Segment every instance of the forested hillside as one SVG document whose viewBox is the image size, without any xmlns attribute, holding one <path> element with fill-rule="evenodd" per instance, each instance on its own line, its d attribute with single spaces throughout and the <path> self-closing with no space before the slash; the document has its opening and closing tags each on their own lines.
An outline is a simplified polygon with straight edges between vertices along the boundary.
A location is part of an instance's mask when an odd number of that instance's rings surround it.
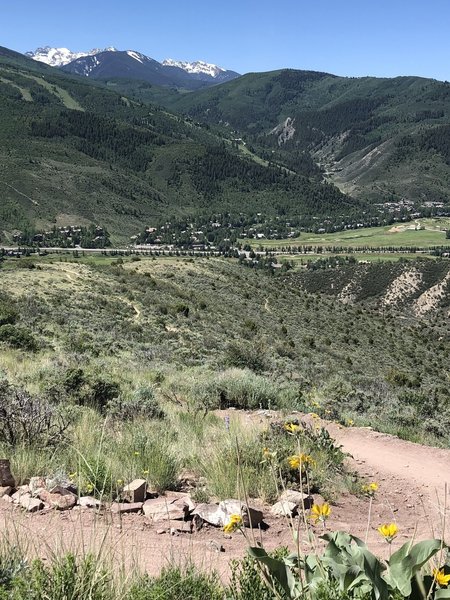
<svg viewBox="0 0 450 600">
<path fill-rule="evenodd" d="M 412 201 L 417 204 L 427 202 L 449 202 L 450 177 L 449 160 L 450 83 L 416 77 L 378 78 L 347 78 L 319 72 L 286 70 L 265 73 L 249 74 L 223 85 L 189 94 L 168 93 L 164 96 L 156 89 L 135 89 L 133 93 L 142 98 L 155 98 L 175 110 L 184 112 L 199 121 L 226 126 L 236 137 L 243 136 L 246 142 L 265 156 L 281 162 L 295 171 L 308 155 L 321 165 L 332 182 L 356 197 L 374 202 L 393 202 Z"/>
<path fill-rule="evenodd" d="M 109 231 L 113 240 L 125 241 L 148 226 L 200 215 L 212 220 L 217 213 L 253 214 L 261 213 L 275 219 L 281 216 L 309 222 L 318 215 L 358 214 L 362 208 L 357 201 L 342 194 L 337 188 L 322 181 L 320 174 L 294 173 L 250 154 L 245 156 L 217 133 L 184 117 L 173 115 L 157 107 L 131 100 L 92 82 L 62 74 L 56 70 L 4 49 L 0 52 L 0 180 L 2 199 L 0 210 L 0 233 L 4 242 L 10 240 L 13 230 L 44 230 L 56 226 L 97 224 Z"/>
</svg>

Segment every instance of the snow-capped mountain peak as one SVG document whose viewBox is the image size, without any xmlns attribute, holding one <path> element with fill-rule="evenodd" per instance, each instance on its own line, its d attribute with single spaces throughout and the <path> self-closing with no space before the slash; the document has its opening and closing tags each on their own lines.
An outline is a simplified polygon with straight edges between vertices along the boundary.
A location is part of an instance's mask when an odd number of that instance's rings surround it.
<svg viewBox="0 0 450 600">
<path fill-rule="evenodd" d="M 126 53 L 127 55 L 136 60 L 142 64 L 144 64 L 150 62 L 154 63 L 158 62 L 153 59 L 139 52 L 131 50 L 127 50 Z"/>
<path fill-rule="evenodd" d="M 43 47 L 40 47 L 33 51 L 26 52 L 26 55 L 33 59 L 52 66 L 58 67 L 69 63 L 76 59 L 88 56 L 92 56 L 105 51 L 117 51 L 115 47 L 110 47 L 103 49 L 93 49 L 87 52 L 74 52 L 66 48 L 54 48 L 47 46 Z"/>
<path fill-rule="evenodd" d="M 218 76 L 227 70 L 214 64 L 207 63 L 203 61 L 185 62 L 187 61 L 178 61 L 171 59 L 167 59 L 162 62 L 163 66 L 177 67 L 182 69 L 188 73 L 193 74 L 203 74 L 208 75 L 214 78 Z"/>
</svg>

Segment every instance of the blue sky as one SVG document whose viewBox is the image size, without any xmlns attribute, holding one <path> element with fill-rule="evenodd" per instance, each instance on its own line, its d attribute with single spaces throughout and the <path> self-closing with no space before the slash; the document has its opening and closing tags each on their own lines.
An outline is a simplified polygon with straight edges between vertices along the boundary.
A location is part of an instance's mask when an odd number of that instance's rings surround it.
<svg viewBox="0 0 450 600">
<path fill-rule="evenodd" d="M 450 78 L 450 0 L 343 0 L 339 1 L 323 0 L 229 0 L 218 3 L 201 0 L 182 1 L 124 0 L 80 0 L 70 2 L 18 0 L 1 3 L 1 45 L 23 52 L 41 45 L 64 46 L 74 50 L 86 50 L 113 45 L 120 49 L 138 50 L 158 60 L 169 58 L 191 60 L 202 59 L 242 72 L 271 70 L 284 67 L 326 71 L 340 75 L 356 76 L 373 75 L 379 76 L 418 75 L 445 80 Z"/>
</svg>

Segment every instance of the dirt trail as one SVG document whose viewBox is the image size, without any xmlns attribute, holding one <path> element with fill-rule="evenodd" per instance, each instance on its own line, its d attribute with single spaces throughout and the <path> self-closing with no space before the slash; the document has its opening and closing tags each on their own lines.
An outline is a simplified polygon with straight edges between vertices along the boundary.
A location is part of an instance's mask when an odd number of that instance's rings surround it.
<svg viewBox="0 0 450 600">
<path fill-rule="evenodd" d="M 118 298 L 134 310 L 135 314 L 132 320 L 139 321 L 141 316 L 141 311 L 136 304 L 132 302 L 128 299 L 124 297 L 120 297 Z"/>
<path fill-rule="evenodd" d="M 349 467 L 370 482 L 375 481 L 380 485 L 373 501 L 372 516 L 368 531 L 368 543 L 371 551 L 380 556 L 388 556 L 388 547 L 376 530 L 381 523 L 396 522 L 399 527 L 399 535 L 393 543 L 394 550 L 414 536 L 418 539 L 443 536 L 450 542 L 450 509 L 445 506 L 445 483 L 450 484 L 450 450 L 437 449 L 403 441 L 391 436 L 373 431 L 369 428 L 346 428 L 333 423 L 322 422 L 345 451 L 353 456 L 348 459 Z M 11 528 L 31 541 L 35 554 L 44 555 L 51 549 L 63 545 L 67 549 L 94 549 L 101 544 L 110 549 L 119 563 L 138 565 L 152 574 L 157 574 L 168 561 L 182 562 L 188 557 L 203 568 L 215 568 L 225 581 L 229 576 L 229 560 L 245 556 L 247 543 L 239 532 L 227 538 L 220 529 L 206 527 L 196 534 L 182 534 L 174 537 L 169 534 L 157 535 L 158 524 L 149 524 L 141 515 L 126 515 L 121 519 L 108 513 L 96 514 L 92 511 L 54 512 L 30 515 L 0 500 L 0 531 Z M 343 492 L 332 506 L 332 513 L 327 526 L 329 530 L 345 530 L 365 540 L 370 500 Z M 271 516 L 269 506 L 263 506 L 268 529 L 257 536 L 268 550 L 286 544 L 294 549 L 291 532 L 285 521 Z M 220 411 L 220 415 L 240 418 L 251 426 L 264 426 L 281 417 L 273 411 L 260 411 L 249 413 L 238 411 Z M 442 532 L 444 512 L 447 519 L 446 532 Z M 260 502 L 251 500 L 251 505 L 258 506 Z M 312 421 L 312 417 L 306 416 L 305 421 Z"/>
<path fill-rule="evenodd" d="M 18 194 L 27 199 L 33 204 L 37 206 L 39 205 L 39 203 L 31 198 L 27 195 L 6 182 L 2 181 L 0 181 L 0 183 L 2 183 L 14 191 Z"/>
<path fill-rule="evenodd" d="M 343 428 L 333 423 L 326 426 L 331 434 L 357 462 L 387 477 L 393 477 L 399 480 L 407 479 L 410 484 L 431 492 L 435 489 L 441 490 L 446 483 L 450 487 L 450 450 L 439 449 L 401 440 L 393 436 L 373 431 L 368 428 Z"/>
</svg>

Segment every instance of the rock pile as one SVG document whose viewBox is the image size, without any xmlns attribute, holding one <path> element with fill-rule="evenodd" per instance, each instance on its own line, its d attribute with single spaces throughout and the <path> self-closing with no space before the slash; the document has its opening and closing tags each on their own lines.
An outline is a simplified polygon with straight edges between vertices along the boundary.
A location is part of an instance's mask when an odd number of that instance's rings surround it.
<svg viewBox="0 0 450 600">
<path fill-rule="evenodd" d="M 121 515 L 131 513 L 143 514 L 146 521 L 160 525 L 157 533 L 172 532 L 190 532 L 200 529 L 205 524 L 221 527 L 227 524 L 232 514 L 241 514 L 245 526 L 259 527 L 263 520 L 263 513 L 235 499 L 225 500 L 217 504 L 196 504 L 187 493 L 177 492 L 167 492 L 165 496 L 160 496 L 150 489 L 145 479 L 137 479 L 124 486 L 118 498 L 113 502 L 103 502 L 92 496 L 78 496 L 76 486 L 70 481 L 57 481 L 50 478 L 32 477 L 27 484 L 16 487 L 7 464 L 4 468 L 0 489 L 0 500 L 20 506 L 28 512 L 51 510 L 63 511 L 67 510 L 100 509 Z M 1 461 L 6 465 L 6 461 Z"/>
<path fill-rule="evenodd" d="M 259 528 L 263 522 L 263 512 L 237 499 L 229 499 L 216 503 L 195 503 L 187 492 L 167 492 L 164 496 L 160 496 L 149 487 L 146 479 L 137 479 L 124 486 L 119 496 L 112 502 L 102 501 L 92 496 L 79 496 L 73 481 L 33 476 L 26 485 L 16 486 L 10 470 L 8 461 L 0 460 L 0 501 L 16 505 L 31 513 L 50 510 L 64 511 L 71 510 L 97 509 L 119 515 L 134 513 L 142 514 L 147 522 L 158 525 L 158 533 L 169 532 L 173 534 L 197 531 L 205 526 L 223 527 L 229 523 L 231 515 L 241 515 L 245 527 Z M 294 516 L 303 509 L 309 509 L 314 502 L 312 497 L 294 490 L 285 490 L 270 510 L 272 516 L 289 517 Z"/>
</svg>

